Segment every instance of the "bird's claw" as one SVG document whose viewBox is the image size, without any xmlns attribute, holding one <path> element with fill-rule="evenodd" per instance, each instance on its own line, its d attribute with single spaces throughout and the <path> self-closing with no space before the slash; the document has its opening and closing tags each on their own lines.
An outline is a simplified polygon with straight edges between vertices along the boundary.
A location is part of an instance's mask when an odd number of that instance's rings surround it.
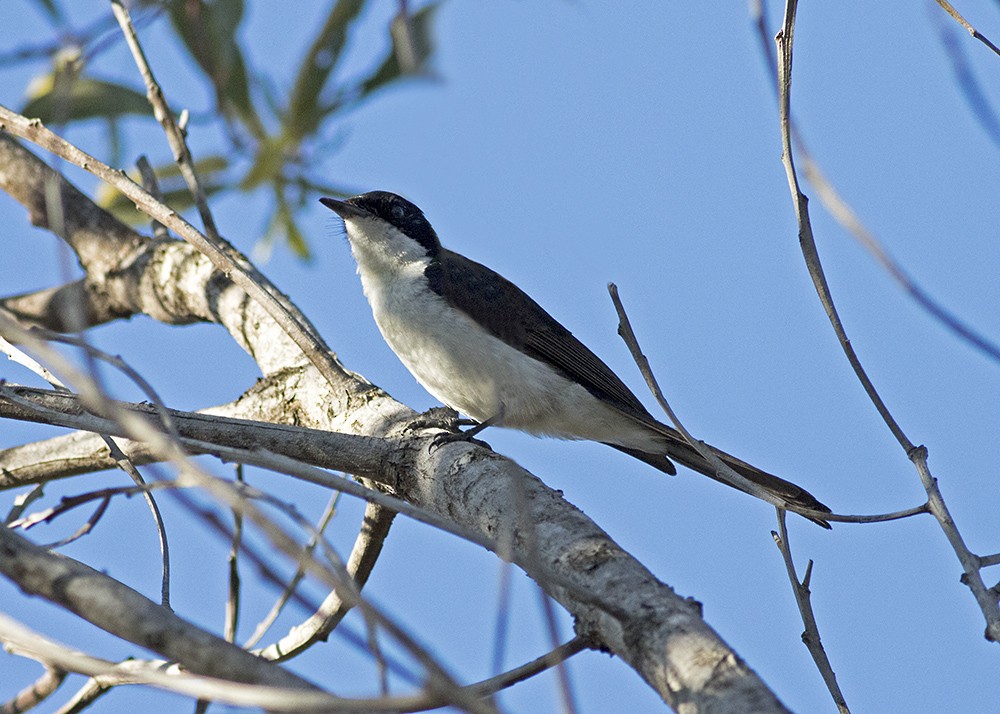
<svg viewBox="0 0 1000 714">
<path fill-rule="evenodd" d="M 452 430 L 458 426 L 463 424 L 466 420 L 459 418 L 458 412 L 451 408 L 442 406 L 443 407 L 434 407 L 418 415 L 410 421 L 406 428 L 412 431 L 433 428 Z"/>
<path fill-rule="evenodd" d="M 448 407 L 435 407 L 419 415 L 410 422 L 408 429 L 436 428 L 443 429 L 450 433 L 436 434 L 432 439 L 429 448 L 430 453 L 448 443 L 459 442 L 470 443 L 493 451 L 489 443 L 473 438 L 487 428 L 499 422 L 503 415 L 499 415 L 481 422 L 465 418 L 459 418 L 458 412 Z M 471 426 L 465 431 L 458 430 L 458 426 Z"/>
<path fill-rule="evenodd" d="M 466 431 L 462 431 L 437 434 L 433 437 L 429 446 L 429 452 L 432 453 L 439 448 L 449 443 L 462 442 L 471 444 L 485 448 L 492 451 L 492 447 L 487 443 L 481 440 L 474 438 L 474 434 L 479 432 L 476 425 Z"/>
</svg>

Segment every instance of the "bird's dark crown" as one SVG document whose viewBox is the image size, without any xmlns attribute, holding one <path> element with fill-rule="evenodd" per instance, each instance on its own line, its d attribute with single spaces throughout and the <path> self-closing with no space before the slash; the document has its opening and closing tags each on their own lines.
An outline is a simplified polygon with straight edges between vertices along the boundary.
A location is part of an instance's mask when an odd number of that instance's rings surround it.
<svg viewBox="0 0 1000 714">
<path fill-rule="evenodd" d="M 440 242 L 434 230 L 423 214 L 419 207 L 399 195 L 385 191 L 371 191 L 348 199 L 347 202 L 389 223 L 425 248 L 430 256 L 434 256 L 441 248 Z"/>
</svg>

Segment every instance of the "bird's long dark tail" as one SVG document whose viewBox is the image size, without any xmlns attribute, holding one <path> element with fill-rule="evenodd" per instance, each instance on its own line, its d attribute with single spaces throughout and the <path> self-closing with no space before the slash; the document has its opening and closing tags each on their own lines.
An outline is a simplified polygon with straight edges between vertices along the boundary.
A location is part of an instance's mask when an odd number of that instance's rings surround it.
<svg viewBox="0 0 1000 714">
<path fill-rule="evenodd" d="M 714 455 L 740 475 L 768 491 L 791 506 L 828 513 L 830 509 L 805 490 L 795 484 L 768 473 L 714 447 L 705 445 Z M 718 481 L 731 485 L 719 477 L 710 462 L 703 457 L 678 434 L 665 434 L 669 441 L 666 450 L 666 455 L 655 454 L 611 444 L 615 448 L 647 463 L 664 472 L 672 475 L 676 473 L 676 469 L 670 459 Z M 808 519 L 827 529 L 831 528 L 830 524 L 823 518 L 802 514 Z"/>
</svg>

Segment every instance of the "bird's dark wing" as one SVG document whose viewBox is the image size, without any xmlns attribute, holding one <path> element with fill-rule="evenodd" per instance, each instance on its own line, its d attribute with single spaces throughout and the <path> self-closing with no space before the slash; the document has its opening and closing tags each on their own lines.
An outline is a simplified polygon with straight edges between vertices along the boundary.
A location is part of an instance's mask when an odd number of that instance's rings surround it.
<svg viewBox="0 0 1000 714">
<path fill-rule="evenodd" d="M 580 384 L 596 397 L 642 421 L 654 421 L 638 399 L 610 368 L 531 298 L 515 285 L 487 267 L 443 248 L 426 270 L 431 289 L 443 297 L 454 307 L 470 316 L 496 337 L 555 369 L 571 380 Z"/>
<path fill-rule="evenodd" d="M 649 427 L 665 437 L 664 454 L 651 454 L 613 444 L 609 445 L 644 461 L 669 474 L 677 472 L 670 459 L 712 478 L 729 484 L 717 475 L 714 467 L 691 446 L 679 432 L 655 420 L 637 398 L 609 367 L 518 287 L 488 268 L 443 248 L 426 270 L 431 289 L 457 308 L 475 320 L 496 337 L 555 369 L 629 417 Z M 793 505 L 821 512 L 830 512 L 827 507 L 797 485 L 763 471 L 729 454 L 710 446 L 715 455 L 740 474 Z M 830 525 L 821 517 L 805 516 L 828 529 Z"/>
</svg>

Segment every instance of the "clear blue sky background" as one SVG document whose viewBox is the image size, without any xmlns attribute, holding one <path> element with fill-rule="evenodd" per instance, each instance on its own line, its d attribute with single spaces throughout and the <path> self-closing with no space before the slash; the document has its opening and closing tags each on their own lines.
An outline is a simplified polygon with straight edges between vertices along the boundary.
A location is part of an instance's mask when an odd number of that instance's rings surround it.
<svg viewBox="0 0 1000 714">
<path fill-rule="evenodd" d="M 780 152 L 776 107 L 754 29 L 742 3 L 481 2 L 452 0 L 439 11 L 436 83 L 416 82 L 381 95 L 338 124 L 339 141 L 321 160 L 329 182 L 403 193 L 422 207 L 445 243 L 516 281 L 602 357 L 641 395 L 646 393 L 621 341 L 605 283 L 617 281 L 645 350 L 675 408 L 695 435 L 805 486 L 839 513 L 874 513 L 918 505 L 924 496 L 913 469 L 871 407 L 841 353 L 802 263 Z M 979 125 L 960 90 L 940 36 L 943 31 L 958 45 L 994 106 L 1000 105 L 999 59 L 966 35 L 932 3 L 802 3 L 796 34 L 793 109 L 820 165 L 886 247 L 933 297 L 994 339 L 1000 338 L 998 311 L 1000 148 Z M 802 628 L 771 532 L 772 508 L 687 471 L 671 479 L 600 445 L 555 442 L 492 429 L 487 441 L 556 487 L 677 592 L 703 602 L 706 618 L 795 712 L 835 711 L 799 636 Z M 836 525 L 831 533 L 794 518 L 790 534 L 798 564 L 814 559 L 813 600 L 824 643 L 853 711 L 989 711 L 1000 701 L 1000 646 L 983 641 L 984 624 L 950 548 L 931 517 L 881 525 Z M 854 346 L 905 432 L 930 449 L 930 464 L 969 546 L 983 555 L 1000 550 L 998 452 L 1000 366 L 960 342 L 912 303 L 813 199 L 812 219 L 829 280 Z M 469 681 L 490 675 L 500 565 L 487 553 L 400 518 L 367 591 Z M 385 347 L 373 323 L 345 243 L 327 211 L 312 205 L 301 215 L 317 258 L 306 266 L 279 248 L 263 269 L 316 323 L 343 361 L 418 410 L 435 404 Z M 255 367 L 217 327 L 168 328 L 141 319 L 96 330 L 98 342 L 136 365 L 177 409 L 227 402 L 253 383 Z M 99 530 L 66 551 L 156 597 L 158 577 L 157 543 L 141 501 L 115 503 Z M 164 502 L 174 524 L 176 607 L 188 618 L 218 630 L 223 618 L 225 545 Z M 254 67 L 285 87 L 327 4 L 257 2 L 250 6 L 242 40 Z M 604 654 L 584 653 L 569 664 L 580 712 L 662 712 L 662 702 L 628 667 Z M 52 236 L 28 228 L 21 207 L 0 197 L 7 246 L 0 267 L 4 294 L 58 283 L 61 255 Z M 204 111 L 211 102 L 159 24 L 141 32 L 173 107 Z M 130 645 L 89 637 L 52 609 L 0 584 L 2 608 L 26 619 L 49 618 L 45 633 L 104 657 L 143 655 Z M 547 648 L 537 594 L 526 577 L 516 572 L 506 665 L 535 657 Z M 337 639 L 300 671 L 346 695 L 370 692 L 371 671 Z M 248 251 L 262 234 L 264 209 L 246 196 L 227 196 L 214 203 L 222 233 Z M 381 54 L 394 3 L 385 3 L 355 35 L 345 74 L 363 71 Z M 180 698 L 124 687 L 93 706 L 94 712 L 190 711 Z M 29 2 L 10 0 L 2 46 L 13 48 L 50 33 Z M 509 711 L 542 712 L 555 709 L 554 678 L 545 675 L 500 697 Z M 170 155 L 158 132 L 129 123 L 128 161 L 144 150 L 158 164 Z M 326 495 L 272 476 L 254 476 L 314 515 Z M 30 680 L 37 667 L 0 654 L 0 701 Z M 969 0 L 958 8 L 995 42 L 1000 38 L 996 4 Z M 120 45 L 102 55 L 94 71 L 139 84 Z M 29 71 L 1 69 L 0 104 L 19 107 Z M 125 478 L 105 475 L 50 487 L 51 498 Z M 100 131 L 74 127 L 69 137 L 93 152 L 103 146 Z M 38 436 L 39 430 L 4 424 L 3 445 Z M 347 549 L 358 507 L 345 503 L 340 540 Z M 207 151 L 219 137 L 192 130 L 194 151 Z M 271 602 L 248 603 L 246 634 Z M 73 528 L 68 524 L 38 532 L 41 542 Z M 781 20 L 776 5 L 767 18 L 772 37 Z M 16 381 L 30 378 L 9 366 L 1 376 Z M 134 529 L 123 541 L 116 523 Z"/>
</svg>

